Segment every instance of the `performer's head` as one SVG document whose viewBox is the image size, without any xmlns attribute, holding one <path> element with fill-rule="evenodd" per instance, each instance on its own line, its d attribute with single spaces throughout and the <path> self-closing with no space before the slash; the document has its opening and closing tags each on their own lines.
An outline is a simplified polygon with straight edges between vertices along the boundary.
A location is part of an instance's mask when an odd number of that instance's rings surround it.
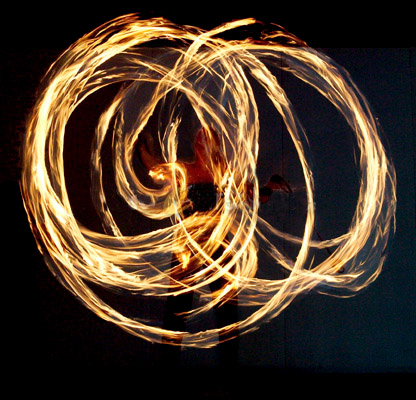
<svg viewBox="0 0 416 400">
<path fill-rule="evenodd" d="M 212 129 L 201 128 L 198 132 L 196 136 L 195 143 L 195 160 L 200 161 L 205 163 L 210 160 L 214 162 L 219 162 L 221 157 L 222 159 L 220 140 L 218 133 Z"/>
</svg>

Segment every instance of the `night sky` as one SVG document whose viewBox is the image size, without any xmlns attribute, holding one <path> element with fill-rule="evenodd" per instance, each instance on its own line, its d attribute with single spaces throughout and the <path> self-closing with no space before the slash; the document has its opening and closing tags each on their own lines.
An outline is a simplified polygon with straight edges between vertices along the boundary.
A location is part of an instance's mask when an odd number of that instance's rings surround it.
<svg viewBox="0 0 416 400">
<path fill-rule="evenodd" d="M 46 267 L 37 249 L 25 215 L 18 187 L 20 161 L 19 148 L 24 133 L 25 119 L 34 101 L 41 76 L 61 52 L 83 34 L 112 18 L 128 12 L 140 12 L 146 17 L 163 15 L 174 22 L 198 26 L 209 29 L 225 21 L 250 16 L 266 22 L 275 22 L 306 41 L 312 47 L 320 48 L 348 70 L 375 110 L 389 144 L 391 155 L 397 171 L 398 185 L 397 229 L 384 270 L 378 280 L 362 293 L 350 300 L 318 295 L 307 296 L 296 301 L 277 319 L 240 340 L 240 364 L 249 371 L 303 372 L 372 373 L 412 373 L 416 372 L 415 223 L 415 106 L 416 52 L 405 10 L 380 12 L 371 10 L 357 16 L 352 6 L 343 11 L 337 5 L 332 13 L 342 13 L 342 19 L 317 9 L 305 10 L 297 6 L 272 9 L 264 4 L 257 10 L 252 4 L 226 10 L 211 4 L 203 7 L 195 4 L 191 8 L 177 3 L 176 8 L 120 6 L 91 11 L 77 8 L 53 10 L 37 8 L 11 11 L 4 14 L 1 72 L 1 115 L 0 180 L 3 205 L 3 294 L 4 330 L 9 337 L 4 344 L 13 351 L 7 362 L 13 368 L 35 368 L 42 363 L 50 369 L 106 367 L 129 370 L 161 367 L 156 356 L 157 346 L 133 337 L 92 314 L 58 283 Z M 211 368 L 217 366 L 217 354 L 215 350 L 186 350 L 182 358 L 181 368 Z M 323 136 L 331 134 L 330 128 L 336 124 L 318 105 L 308 104 L 305 114 L 305 125 L 313 131 L 319 123 Z M 329 236 L 334 219 L 340 220 L 349 212 L 335 207 L 333 219 L 321 220 Z M 344 155 L 334 160 L 321 148 L 329 173 L 341 163 Z M 349 181 L 353 186 L 354 178 L 343 169 L 344 187 L 339 194 L 348 193 Z M 336 203 L 336 193 L 329 191 L 326 201 L 330 204 Z M 289 171 L 286 178 L 296 184 L 297 177 Z M 300 95 L 296 100 L 301 108 L 305 101 Z M 12 34 L 21 29 L 24 35 Z M 297 16 L 302 13 L 302 22 Z"/>
</svg>

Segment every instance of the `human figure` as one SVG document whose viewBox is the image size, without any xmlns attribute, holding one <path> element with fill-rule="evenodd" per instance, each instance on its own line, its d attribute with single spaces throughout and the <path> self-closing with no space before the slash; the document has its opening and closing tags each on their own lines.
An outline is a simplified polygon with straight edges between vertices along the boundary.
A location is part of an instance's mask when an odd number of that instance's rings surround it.
<svg viewBox="0 0 416 400">
<path fill-rule="evenodd" d="M 214 180 L 212 162 L 218 170 L 225 170 L 226 164 L 222 153 L 218 134 L 212 130 L 200 129 L 196 136 L 194 150 L 194 158 L 192 162 L 181 162 L 187 174 L 187 200 L 183 207 L 183 214 L 185 218 L 196 212 L 208 212 L 216 206 L 218 195 Z M 185 331 L 185 320 L 182 314 L 192 309 L 193 293 L 188 292 L 177 296 L 168 296 L 165 307 L 163 327 L 173 331 Z M 220 306 L 214 308 L 218 327 L 229 325 L 238 321 L 238 299 L 235 294 L 230 301 L 223 302 Z M 156 154 L 156 149 L 150 137 L 140 139 L 139 146 L 139 152 L 143 164 L 149 171 L 160 165 L 162 161 Z M 218 345 L 221 364 L 229 366 L 238 363 L 238 335 L 232 339 L 223 341 Z M 260 189 L 259 199 L 261 203 L 267 202 L 274 190 L 280 190 L 290 194 L 291 190 L 283 178 L 274 174 L 267 185 Z M 178 361 L 180 356 L 180 346 L 165 345 L 164 354 L 164 361 L 168 363 L 174 363 Z M 210 284 L 210 291 L 214 293 L 224 287 L 228 283 L 224 277 Z M 179 255 L 173 255 L 172 264 L 172 272 L 179 263 Z M 220 257 L 223 249 L 219 248 L 212 256 L 213 260 Z M 248 185 L 247 190 L 248 200 L 252 194 L 252 185 Z M 175 275 L 175 279 L 181 278 Z"/>
</svg>

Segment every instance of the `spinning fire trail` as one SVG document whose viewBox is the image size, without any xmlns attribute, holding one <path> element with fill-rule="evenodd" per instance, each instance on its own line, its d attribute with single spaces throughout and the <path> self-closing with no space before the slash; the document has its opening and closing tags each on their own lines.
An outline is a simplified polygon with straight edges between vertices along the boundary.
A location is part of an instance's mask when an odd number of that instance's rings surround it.
<svg viewBox="0 0 416 400">
<path fill-rule="evenodd" d="M 317 289 L 323 293 L 342 289 L 342 296 L 359 291 L 377 278 L 383 263 L 395 211 L 395 173 L 379 137 L 377 124 L 365 99 L 345 72 L 328 58 L 291 35 L 280 31 L 264 33 L 260 40 L 227 41 L 220 37 L 223 32 L 256 23 L 252 18 L 224 24 L 210 31 L 188 26 L 178 26 L 161 18 L 142 20 L 135 15 L 126 15 L 109 22 L 78 40 L 52 65 L 45 78 L 45 88 L 39 97 L 27 125 L 21 186 L 22 195 L 33 233 L 50 269 L 63 285 L 99 316 L 146 340 L 158 342 L 164 340 L 174 345 L 207 347 L 249 331 L 278 315 L 298 294 Z M 290 102 L 270 67 L 284 70 L 311 86 L 329 101 L 346 120 L 355 136 L 359 153 L 360 186 L 355 212 L 348 231 L 341 236 L 321 241 L 313 240 L 315 217 L 313 172 L 311 168 L 308 140 Z M 282 118 L 296 150 L 303 173 L 307 200 L 306 216 L 301 237 L 280 231 L 259 216 L 259 186 L 256 174 L 259 134 L 259 112 L 250 82 L 253 78 L 260 85 Z M 97 122 L 91 157 L 92 200 L 101 218 L 104 232 L 96 232 L 83 226 L 73 215 L 65 181 L 64 166 L 64 141 L 66 125 L 74 110 L 91 94 L 113 83 L 121 83 L 119 92 Z M 238 297 L 238 305 L 253 310 L 249 315 L 229 325 L 193 332 L 166 329 L 156 322 L 127 317 L 105 302 L 93 291 L 91 283 L 108 288 L 122 289 L 136 295 L 162 297 L 176 296 L 192 292 L 200 294 L 201 303 L 187 314 L 187 318 L 198 316 Z M 190 103 L 205 136 L 206 152 L 210 153 L 205 166 L 217 191 L 216 203 L 210 209 L 190 214 L 186 212 L 190 175 L 185 163 L 177 158 L 177 129 L 184 117 L 181 98 Z M 135 236 L 125 236 L 107 204 L 103 183 L 102 150 L 104 141 L 108 134 L 112 135 L 115 181 L 119 194 L 130 207 L 150 219 L 172 221 L 167 227 Z M 158 136 L 163 162 L 149 169 L 155 185 L 146 185 L 134 171 L 133 155 L 146 125 L 160 103 L 170 98 L 168 122 Z M 260 245 L 286 274 L 282 279 L 270 280 L 259 277 L 258 251 Z M 128 100 L 145 85 L 152 88 L 147 101 L 137 105 L 133 122 L 127 108 Z M 293 260 L 271 243 L 274 237 L 296 244 L 300 250 Z M 160 40 L 173 46 L 163 46 L 159 57 L 149 57 L 145 49 Z M 329 249 L 331 253 L 322 261 L 313 263 L 309 257 L 311 249 Z M 206 285 L 221 281 L 219 289 L 211 292 Z M 217 149 L 221 155 L 215 159 L 212 149 Z M 172 255 L 179 261 L 174 265 Z"/>
</svg>

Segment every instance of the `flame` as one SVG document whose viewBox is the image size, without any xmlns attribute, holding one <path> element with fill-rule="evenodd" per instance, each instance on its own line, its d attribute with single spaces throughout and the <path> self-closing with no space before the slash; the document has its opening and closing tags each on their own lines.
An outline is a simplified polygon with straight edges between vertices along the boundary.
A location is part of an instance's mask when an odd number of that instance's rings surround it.
<svg viewBox="0 0 416 400">
<path fill-rule="evenodd" d="M 182 253 L 181 257 L 182 259 L 182 269 L 186 269 L 189 263 L 190 259 L 190 253 L 188 252 L 186 253 Z"/>
<path fill-rule="evenodd" d="M 346 73 L 327 57 L 288 33 L 278 30 L 264 34 L 261 40 L 226 41 L 220 37 L 223 32 L 256 23 L 254 19 L 239 20 L 224 24 L 210 31 L 176 25 L 162 18 L 142 20 L 135 15 L 126 15 L 104 24 L 76 42 L 52 65 L 45 78 L 45 88 L 39 97 L 28 122 L 23 154 L 24 161 L 21 183 L 22 195 L 32 230 L 47 264 L 63 285 L 99 316 L 146 340 L 158 342 L 167 337 L 170 343 L 196 347 L 209 347 L 236 334 L 242 334 L 277 316 L 299 294 L 313 289 L 329 293 L 333 289 L 342 289 L 342 293 L 355 293 L 376 279 L 382 269 L 395 211 L 395 172 L 378 135 L 378 126 L 367 102 Z M 361 174 L 360 190 L 355 213 L 349 229 L 343 235 L 323 241 L 312 240 L 315 218 L 313 174 L 308 157 L 308 139 L 285 93 L 269 67 L 270 63 L 291 73 L 314 88 L 338 109 L 354 132 L 360 153 L 359 165 Z M 204 129 L 218 132 L 225 163 L 211 161 L 208 166 L 221 195 L 214 210 L 184 218 L 181 207 L 186 200 L 188 177 L 183 164 L 177 160 L 177 130 L 182 118 L 177 107 L 171 107 L 170 122 L 159 136 L 165 163 L 149 174 L 162 183 L 159 188 L 148 188 L 136 175 L 133 168 L 133 149 L 155 108 L 167 95 L 186 96 Z M 297 152 L 305 181 L 307 209 L 303 234 L 300 238 L 280 231 L 259 216 L 259 186 L 256 174 L 259 133 L 258 109 L 248 77 L 259 83 L 283 119 Z M 147 296 L 172 296 L 196 290 L 206 302 L 191 312 L 190 316 L 203 313 L 222 301 L 238 296 L 239 306 L 257 306 L 249 316 L 230 325 L 195 333 L 169 331 L 154 323 L 128 318 L 107 304 L 88 286 L 89 281 L 110 288 L 120 288 Z M 105 228 L 105 233 L 91 231 L 76 220 L 72 212 L 64 177 L 63 146 L 66 125 L 72 113 L 90 94 L 117 81 L 125 83 L 98 121 L 91 159 L 93 200 Z M 124 236 L 107 206 L 102 181 L 101 149 L 111 125 L 115 121 L 113 131 L 115 179 L 119 193 L 130 207 L 149 218 L 159 219 L 172 218 L 171 226 L 138 236 Z M 260 241 L 270 257 L 288 273 L 277 281 L 258 277 L 258 248 Z M 153 90 L 147 104 L 140 104 L 132 127 L 126 121 L 126 99 L 145 83 L 152 83 Z M 164 50 L 169 57 L 150 58 L 141 47 L 160 39 L 171 41 L 173 46 Z M 290 259 L 271 243 L 274 236 L 300 246 L 296 258 Z M 333 248 L 327 259 L 309 267 L 308 259 L 311 249 Z M 211 297 L 203 287 L 220 279 L 227 283 Z M 171 254 L 181 254 L 177 267 L 171 264 Z M 252 190 L 251 201 L 246 201 L 248 184 Z M 219 248 L 223 250 L 219 257 L 212 257 Z M 215 92 L 210 89 L 214 80 Z"/>
</svg>

